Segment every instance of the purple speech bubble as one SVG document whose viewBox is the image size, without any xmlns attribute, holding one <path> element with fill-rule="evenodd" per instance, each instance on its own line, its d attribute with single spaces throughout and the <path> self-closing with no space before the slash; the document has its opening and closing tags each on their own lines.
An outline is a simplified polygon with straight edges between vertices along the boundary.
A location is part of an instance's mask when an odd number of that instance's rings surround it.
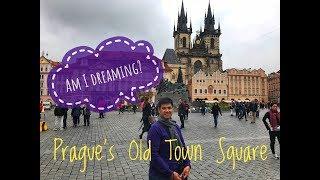
<svg viewBox="0 0 320 180">
<path fill-rule="evenodd" d="M 50 71 L 48 77 L 48 85 L 49 93 L 56 104 L 62 107 L 72 108 L 82 104 L 88 104 L 92 111 L 98 112 L 103 110 L 103 112 L 115 110 L 118 104 L 121 100 L 125 100 L 130 103 L 136 103 L 137 99 L 137 92 L 150 89 L 159 84 L 163 76 L 163 69 L 161 64 L 161 60 L 153 55 L 154 51 L 152 45 L 146 41 L 140 41 L 134 42 L 125 37 L 117 36 L 105 40 L 99 44 L 95 50 L 86 46 L 80 46 L 72 49 L 66 53 L 62 60 L 62 63 Z"/>
</svg>

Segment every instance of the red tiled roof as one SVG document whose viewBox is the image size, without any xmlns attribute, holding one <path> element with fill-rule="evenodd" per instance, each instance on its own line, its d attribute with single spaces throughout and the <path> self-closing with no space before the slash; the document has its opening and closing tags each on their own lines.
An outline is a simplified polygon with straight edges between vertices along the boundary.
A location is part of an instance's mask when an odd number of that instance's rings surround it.
<svg viewBox="0 0 320 180">
<path fill-rule="evenodd" d="M 60 62 L 49 60 L 51 61 L 49 61 L 52 66 L 54 67 L 60 64 Z"/>
</svg>

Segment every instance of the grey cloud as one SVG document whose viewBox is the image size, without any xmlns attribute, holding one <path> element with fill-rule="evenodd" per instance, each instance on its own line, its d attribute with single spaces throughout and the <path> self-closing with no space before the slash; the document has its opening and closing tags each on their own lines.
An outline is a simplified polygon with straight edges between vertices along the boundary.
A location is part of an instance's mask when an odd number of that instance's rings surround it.
<svg viewBox="0 0 320 180">
<path fill-rule="evenodd" d="M 126 36 L 135 41 L 143 39 L 149 41 L 154 47 L 156 56 L 162 58 L 166 48 L 173 48 L 173 39 L 172 35 L 173 25 L 172 19 L 168 18 L 160 6 L 161 2 L 157 0 L 69 0 L 42 0 L 40 7 L 41 40 L 40 45 L 43 50 L 49 51 L 53 59 L 62 59 L 63 55 L 70 49 L 77 46 L 84 45 L 94 47 L 104 39 L 114 36 Z M 257 52 L 252 52 L 245 50 L 244 46 L 248 47 L 251 42 L 247 42 L 248 44 L 243 45 L 237 42 L 237 33 L 232 26 L 232 21 L 224 22 L 224 15 L 231 14 L 226 11 L 216 14 L 217 10 L 214 15 L 220 19 L 222 31 L 221 42 L 221 52 L 223 56 L 224 67 L 230 67 L 253 66 L 254 59 L 258 59 L 254 62 L 260 62 L 260 67 L 264 69 L 274 58 L 278 66 L 280 59 L 276 44 L 279 39 L 267 41 L 265 47 L 258 45 L 254 48 Z M 199 23 L 200 21 L 203 29 L 204 9 L 201 13 L 201 19 L 196 19 L 192 18 L 194 32 L 192 38 L 197 30 L 199 30 Z M 201 1 L 204 7 L 207 8 L 207 1 Z M 188 10 L 188 19 L 189 13 L 192 7 L 184 5 Z M 264 53 L 269 52 L 263 58 L 258 52 Z M 275 72 L 277 69 L 268 68 Z M 177 13 L 173 19 L 177 20 Z M 214 2 L 210 3 L 214 8 Z M 267 56 L 271 60 L 266 60 Z"/>
</svg>

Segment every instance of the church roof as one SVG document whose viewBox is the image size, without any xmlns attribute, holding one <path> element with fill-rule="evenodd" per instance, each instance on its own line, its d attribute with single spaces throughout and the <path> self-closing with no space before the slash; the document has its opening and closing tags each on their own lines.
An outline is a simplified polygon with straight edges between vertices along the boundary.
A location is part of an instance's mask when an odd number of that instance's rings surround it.
<svg viewBox="0 0 320 180">
<path fill-rule="evenodd" d="M 163 61 L 168 63 L 169 64 L 179 64 L 178 59 L 173 49 L 166 49 L 165 53 L 162 59 Z"/>
</svg>

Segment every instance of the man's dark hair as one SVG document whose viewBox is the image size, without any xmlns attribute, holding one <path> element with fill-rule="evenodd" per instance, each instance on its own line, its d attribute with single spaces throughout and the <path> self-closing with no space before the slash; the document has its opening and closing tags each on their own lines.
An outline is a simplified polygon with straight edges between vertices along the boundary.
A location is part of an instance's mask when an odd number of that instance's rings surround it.
<svg viewBox="0 0 320 180">
<path fill-rule="evenodd" d="M 171 104 L 173 107 L 173 103 L 172 99 L 168 98 L 169 97 L 166 97 L 159 99 L 157 106 L 158 109 L 159 107 L 160 109 L 161 105 L 166 104 Z"/>
</svg>

